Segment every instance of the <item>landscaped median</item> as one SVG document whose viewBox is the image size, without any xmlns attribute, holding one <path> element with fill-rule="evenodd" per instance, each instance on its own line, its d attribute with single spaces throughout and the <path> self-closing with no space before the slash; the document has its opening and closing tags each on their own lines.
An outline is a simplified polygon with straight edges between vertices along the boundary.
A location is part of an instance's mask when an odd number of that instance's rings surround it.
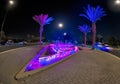
<svg viewBox="0 0 120 84">
<path fill-rule="evenodd" d="M 70 44 L 48 44 L 50 45 L 46 45 L 33 59 L 25 66 L 24 67 L 20 72 L 16 74 L 15 79 L 19 79 L 30 76 L 31 75 L 40 71 L 45 70 L 45 69 L 61 62 L 65 60 L 67 59 L 65 58 L 72 57 L 70 56 L 74 54 L 79 51 L 78 47 Z"/>
</svg>

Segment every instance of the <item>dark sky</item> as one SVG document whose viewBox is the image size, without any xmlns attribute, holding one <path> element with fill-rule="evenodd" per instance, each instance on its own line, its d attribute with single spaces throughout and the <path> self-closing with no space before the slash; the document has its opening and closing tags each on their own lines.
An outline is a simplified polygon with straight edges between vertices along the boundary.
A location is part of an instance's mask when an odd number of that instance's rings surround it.
<svg viewBox="0 0 120 84">
<path fill-rule="evenodd" d="M 115 36 L 119 38 L 120 40 L 120 33 L 119 35 L 120 29 L 120 12 L 117 12 L 111 11 L 107 4 L 108 4 L 110 0 L 66 0 L 55 0 L 57 1 L 51 0 L 15 0 L 16 3 L 15 6 L 10 9 L 9 9 L 8 13 L 4 26 L 4 30 L 7 36 L 8 35 L 13 35 L 25 36 L 28 34 L 40 35 L 39 34 L 39 25 L 31 18 L 35 15 L 41 14 L 41 13 L 45 14 L 49 14 L 49 16 L 51 16 L 55 19 L 50 25 L 46 25 L 44 30 L 43 35 L 44 36 L 47 38 L 51 38 L 51 40 L 56 33 L 57 32 L 62 33 L 66 32 L 77 38 L 78 39 L 83 37 L 81 37 L 82 33 L 78 30 L 78 25 L 89 24 L 91 27 L 91 23 L 87 20 L 84 18 L 79 16 L 79 14 L 83 13 L 83 7 L 87 7 L 87 3 L 93 6 L 101 5 L 99 6 L 103 7 L 106 12 L 107 16 L 103 17 L 101 20 L 96 23 L 97 27 L 97 34 L 100 34 L 106 37 L 111 36 Z M 3 19 L 4 16 L 6 12 L 7 0 L 0 0 L 0 26 L 1 26 Z M 64 29 L 60 30 L 59 30 L 57 25 L 58 25 L 59 22 L 62 22 L 64 25 Z"/>
</svg>

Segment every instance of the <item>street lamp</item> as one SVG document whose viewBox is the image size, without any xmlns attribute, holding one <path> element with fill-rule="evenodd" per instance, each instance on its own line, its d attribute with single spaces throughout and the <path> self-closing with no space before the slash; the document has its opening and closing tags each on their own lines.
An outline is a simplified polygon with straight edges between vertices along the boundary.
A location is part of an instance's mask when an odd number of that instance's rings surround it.
<svg viewBox="0 0 120 84">
<path fill-rule="evenodd" d="M 14 5 L 14 1 L 12 0 L 10 0 L 9 3 L 10 5 Z"/>
<path fill-rule="evenodd" d="M 65 36 L 68 34 L 65 32 L 62 34 Z"/>
<path fill-rule="evenodd" d="M 9 8 L 13 5 L 14 5 L 14 1 L 13 0 L 9 0 L 8 5 L 8 6 L 7 10 L 4 16 L 1 28 L 1 37 L 0 41 L 2 41 L 2 33 L 4 25 L 8 12 Z"/>
<path fill-rule="evenodd" d="M 120 5 L 120 0 L 116 0 L 115 3 L 116 5 Z"/>
<path fill-rule="evenodd" d="M 59 28 L 63 28 L 63 24 L 61 23 L 59 23 L 58 26 Z"/>
<path fill-rule="evenodd" d="M 60 28 L 60 30 L 63 29 L 63 24 L 62 23 L 58 23 L 57 25 L 59 30 Z M 63 39 L 61 37 L 61 32 L 60 31 L 56 32 L 58 33 L 58 40 L 59 40 Z"/>
</svg>

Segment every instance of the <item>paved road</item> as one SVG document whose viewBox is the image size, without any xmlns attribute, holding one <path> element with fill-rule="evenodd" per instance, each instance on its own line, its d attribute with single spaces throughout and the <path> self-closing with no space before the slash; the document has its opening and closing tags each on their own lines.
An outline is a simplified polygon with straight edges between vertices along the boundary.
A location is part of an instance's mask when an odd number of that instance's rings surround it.
<svg viewBox="0 0 120 84">
<path fill-rule="evenodd" d="M 15 49 L 9 50 L 10 51 L 1 52 L 0 55 L 0 84 L 17 84 L 15 80 L 14 79 L 15 74 L 27 63 L 31 60 L 30 59 L 34 58 L 32 57 L 34 56 L 38 53 L 41 48 L 40 46 L 30 46 L 28 47 L 23 47 Z"/>
<path fill-rule="evenodd" d="M 22 47 L 31 46 L 35 45 L 39 45 L 39 43 L 29 43 L 25 45 L 14 45 L 6 46 L 4 45 L 0 46 L 0 52 L 2 52 L 8 50 L 17 48 Z M 44 43 L 44 45 L 47 45 L 49 43 Z"/>
<path fill-rule="evenodd" d="M 21 47 L 25 47 L 23 46 L 14 45 L 12 46 L 0 46 L 0 52 L 1 52 L 12 49 L 18 48 Z"/>
<path fill-rule="evenodd" d="M 0 46 L 0 52 L 2 52 L 8 50 L 17 48 L 22 47 L 35 45 L 40 45 L 37 43 L 29 43 L 25 45 L 17 45 L 19 44 L 11 45 L 8 46 L 4 45 Z"/>
<path fill-rule="evenodd" d="M 120 59 L 115 57 L 112 55 L 108 53 L 100 51 L 84 50 L 82 50 L 71 57 L 65 61 L 56 65 L 41 72 L 39 72 L 29 77 L 19 80 L 14 80 L 14 77 L 17 72 L 35 55 L 38 51 L 38 48 L 40 47 L 23 47 L 25 48 L 20 48 L 10 52 L 0 54 L 0 82 L 1 82 L 0 84 L 120 84 Z"/>
</svg>

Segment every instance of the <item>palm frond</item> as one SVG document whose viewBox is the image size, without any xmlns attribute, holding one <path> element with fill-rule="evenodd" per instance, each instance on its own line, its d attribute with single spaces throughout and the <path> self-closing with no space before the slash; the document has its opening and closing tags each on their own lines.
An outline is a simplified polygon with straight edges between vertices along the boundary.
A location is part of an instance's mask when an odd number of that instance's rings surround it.
<svg viewBox="0 0 120 84">
<path fill-rule="evenodd" d="M 48 17 L 48 14 L 45 14 L 43 17 L 42 22 L 44 25 Z"/>
<path fill-rule="evenodd" d="M 103 8 L 102 8 L 99 6 L 98 6 L 95 8 L 91 6 L 88 4 L 87 9 L 84 8 L 84 10 L 85 14 L 80 14 L 80 16 L 82 16 L 86 18 L 92 22 L 97 22 L 95 21 L 100 20 L 101 17 L 106 16 L 105 12 L 104 12 Z"/>
<path fill-rule="evenodd" d="M 33 15 L 33 19 L 38 23 L 41 24 L 39 16 L 35 15 L 34 17 Z"/>
<path fill-rule="evenodd" d="M 45 24 L 50 24 L 50 22 L 54 20 L 53 17 L 49 17 L 45 22 Z"/>
<path fill-rule="evenodd" d="M 99 21 L 101 17 L 106 16 L 105 12 L 102 10 L 104 9 L 99 6 L 98 7 L 97 5 L 95 14 L 96 22 L 98 19 Z"/>
<path fill-rule="evenodd" d="M 85 24 L 81 26 L 80 25 L 78 29 L 82 32 L 85 33 L 89 33 L 91 30 L 90 26 L 89 26 Z"/>
<path fill-rule="evenodd" d="M 41 25 L 51 24 L 49 23 L 54 19 L 52 17 L 48 18 L 48 14 L 43 15 L 45 14 L 43 14 L 39 14 L 41 15 L 37 15 L 33 16 L 33 19 L 38 23 Z"/>
<path fill-rule="evenodd" d="M 82 14 L 78 15 L 86 18 L 89 20 L 90 20 L 88 16 L 84 14 Z"/>
<path fill-rule="evenodd" d="M 39 14 L 41 15 L 38 15 L 41 25 L 43 22 L 43 14 Z"/>
</svg>

